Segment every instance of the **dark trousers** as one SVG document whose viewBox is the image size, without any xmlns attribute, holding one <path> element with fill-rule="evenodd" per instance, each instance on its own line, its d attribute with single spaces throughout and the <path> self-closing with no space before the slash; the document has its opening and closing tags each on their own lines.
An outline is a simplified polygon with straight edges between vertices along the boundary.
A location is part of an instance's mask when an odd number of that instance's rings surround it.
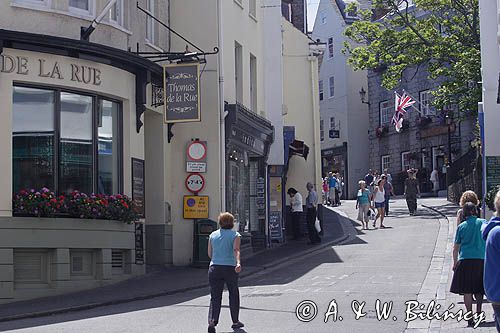
<svg viewBox="0 0 500 333">
<path fill-rule="evenodd" d="M 390 196 L 385 196 L 385 214 L 388 215 L 389 211 L 389 204 Z"/>
<path fill-rule="evenodd" d="M 494 312 L 495 319 L 495 323 L 497 331 L 500 332 L 500 304 L 492 304 Z"/>
<path fill-rule="evenodd" d="M 317 243 L 321 241 L 321 240 L 315 227 L 315 223 L 317 214 L 317 211 L 315 207 L 311 208 L 307 208 L 307 219 L 308 233 L 309 239 L 311 243 Z"/>
<path fill-rule="evenodd" d="M 240 301 L 238 285 L 238 273 L 235 272 L 235 266 L 212 265 L 209 269 L 208 274 L 211 298 L 208 319 L 209 325 L 212 320 L 216 326 L 218 323 L 221 309 L 222 297 L 224 286 L 226 284 L 229 294 L 229 304 L 231 316 L 233 323 L 237 323 L 239 319 Z"/>
<path fill-rule="evenodd" d="M 407 195 L 406 198 L 407 205 L 410 213 L 414 213 L 416 211 L 417 207 L 417 199 L 416 195 Z"/>
<path fill-rule="evenodd" d="M 302 213 L 303 212 L 292 212 L 291 215 L 292 226 L 293 234 L 293 239 L 298 239 L 301 237 L 300 226 L 300 220 Z"/>
</svg>

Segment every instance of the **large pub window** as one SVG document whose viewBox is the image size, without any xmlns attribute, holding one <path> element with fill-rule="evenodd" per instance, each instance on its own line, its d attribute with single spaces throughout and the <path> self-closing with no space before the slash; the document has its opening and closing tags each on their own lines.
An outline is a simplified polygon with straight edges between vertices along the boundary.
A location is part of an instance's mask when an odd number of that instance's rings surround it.
<svg viewBox="0 0 500 333">
<path fill-rule="evenodd" d="M 119 103 L 93 95 L 89 95 L 50 89 L 19 86 L 14 86 L 13 91 L 13 191 L 17 192 L 22 189 L 38 189 L 46 187 L 60 194 L 67 193 L 77 190 L 86 193 L 115 194 L 121 192 L 122 167 L 121 148 L 121 115 Z"/>
</svg>

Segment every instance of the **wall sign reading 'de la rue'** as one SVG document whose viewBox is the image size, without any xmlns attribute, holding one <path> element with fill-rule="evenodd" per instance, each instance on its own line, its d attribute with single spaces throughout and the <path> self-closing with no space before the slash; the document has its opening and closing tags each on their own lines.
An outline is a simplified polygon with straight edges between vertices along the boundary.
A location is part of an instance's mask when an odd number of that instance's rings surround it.
<svg viewBox="0 0 500 333">
<path fill-rule="evenodd" d="M 22 56 L 14 56 L 3 54 L 0 57 L 0 73 L 13 73 L 21 75 L 27 75 L 34 71 L 36 71 L 37 76 L 47 78 L 59 80 L 69 79 L 72 81 L 97 86 L 101 86 L 101 71 L 97 68 L 90 66 L 72 63 L 68 65 L 61 65 L 56 61 L 52 61 L 40 58 L 35 60 Z"/>
</svg>

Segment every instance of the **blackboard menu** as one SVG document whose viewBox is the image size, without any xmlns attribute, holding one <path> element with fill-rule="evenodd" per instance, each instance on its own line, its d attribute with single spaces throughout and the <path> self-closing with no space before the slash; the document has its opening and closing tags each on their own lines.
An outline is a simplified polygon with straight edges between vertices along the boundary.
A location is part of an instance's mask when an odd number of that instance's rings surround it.
<svg viewBox="0 0 500 333">
<path fill-rule="evenodd" d="M 132 157 L 132 199 L 136 202 L 140 217 L 143 218 L 145 217 L 145 175 L 144 160 L 137 159 Z"/>
<path fill-rule="evenodd" d="M 498 156 L 487 156 L 486 159 L 486 171 L 487 183 L 488 189 L 489 189 L 495 186 L 500 185 L 500 157 Z"/>
<path fill-rule="evenodd" d="M 274 211 L 269 213 L 269 232 L 271 240 L 281 240 L 282 238 L 282 233 L 281 216 L 281 212 L 278 211 Z"/>
<path fill-rule="evenodd" d="M 143 223 L 135 223 L 135 263 L 140 265 L 144 264 L 144 227 Z"/>
</svg>

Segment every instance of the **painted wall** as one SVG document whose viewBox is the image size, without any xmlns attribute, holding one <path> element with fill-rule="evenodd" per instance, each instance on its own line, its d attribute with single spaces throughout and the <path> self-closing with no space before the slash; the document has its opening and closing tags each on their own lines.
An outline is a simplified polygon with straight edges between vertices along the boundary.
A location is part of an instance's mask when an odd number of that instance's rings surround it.
<svg viewBox="0 0 500 333">
<path fill-rule="evenodd" d="M 293 156 L 290 160 L 287 184 L 287 188 L 294 187 L 303 195 L 307 194 L 306 183 L 311 181 L 319 190 L 321 182 L 321 167 L 319 131 L 318 75 L 317 58 L 309 56 L 309 38 L 283 18 L 283 59 L 284 103 L 288 112 L 283 118 L 285 126 L 295 126 L 295 138 L 304 142 L 309 146 L 310 151 L 306 162 L 303 157 Z"/>
</svg>

